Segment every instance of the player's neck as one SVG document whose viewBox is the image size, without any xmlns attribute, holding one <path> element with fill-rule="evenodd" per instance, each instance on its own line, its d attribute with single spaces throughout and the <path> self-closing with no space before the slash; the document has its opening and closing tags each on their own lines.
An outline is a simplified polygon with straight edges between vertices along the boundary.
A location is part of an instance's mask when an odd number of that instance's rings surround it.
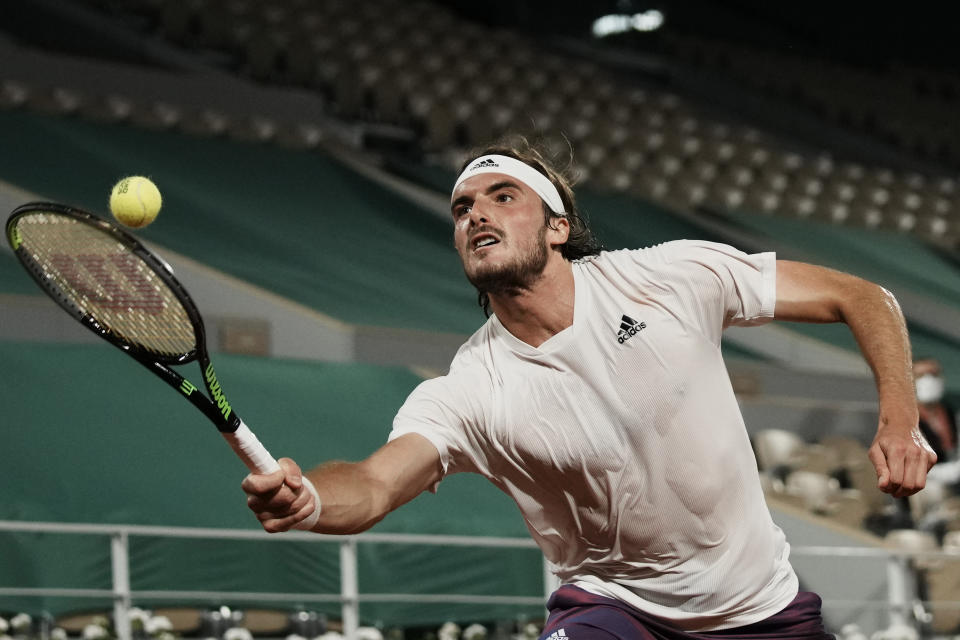
<svg viewBox="0 0 960 640">
<path fill-rule="evenodd" d="M 491 308 L 501 323 L 513 336 L 534 347 L 538 347 L 551 337 L 572 325 L 574 317 L 574 302 L 575 292 L 573 272 L 571 263 L 561 258 L 556 262 L 549 264 L 542 276 L 531 288 L 508 294 L 490 295 Z"/>
</svg>

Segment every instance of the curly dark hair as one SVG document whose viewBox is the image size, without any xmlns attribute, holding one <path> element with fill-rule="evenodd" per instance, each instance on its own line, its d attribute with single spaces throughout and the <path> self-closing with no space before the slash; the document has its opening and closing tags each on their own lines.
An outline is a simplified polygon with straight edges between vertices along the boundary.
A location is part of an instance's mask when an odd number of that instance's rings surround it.
<svg viewBox="0 0 960 640">
<path fill-rule="evenodd" d="M 499 139 L 485 146 L 476 148 L 470 152 L 460 169 L 461 174 L 475 158 L 487 155 L 502 155 L 511 157 L 527 164 L 546 176 L 557 189 L 563 203 L 570 229 L 568 239 L 560 248 L 562 256 L 569 261 L 599 254 L 603 249 L 603 245 L 594 234 L 585 215 L 578 209 L 572 187 L 573 181 L 571 170 L 572 154 L 563 169 L 558 168 L 545 144 L 538 141 L 534 142 L 522 135 L 510 135 Z M 562 217 L 552 211 L 547 204 L 543 203 L 545 226 L 553 228 L 553 219 Z M 478 302 L 485 314 L 489 317 L 489 298 L 485 292 L 479 292 Z"/>
</svg>

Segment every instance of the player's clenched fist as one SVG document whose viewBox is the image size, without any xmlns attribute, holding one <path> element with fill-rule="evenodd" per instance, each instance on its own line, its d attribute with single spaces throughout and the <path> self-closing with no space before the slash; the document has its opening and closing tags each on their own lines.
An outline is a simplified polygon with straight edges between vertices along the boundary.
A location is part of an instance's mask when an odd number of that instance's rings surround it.
<svg viewBox="0 0 960 640">
<path fill-rule="evenodd" d="M 880 427 L 868 454 L 876 469 L 878 476 L 878 489 L 897 498 L 909 496 L 924 488 L 927 473 L 937 460 L 936 455 L 917 427 L 907 431 L 890 427 Z"/>
<path fill-rule="evenodd" d="M 255 513 L 265 531 L 272 533 L 286 531 L 293 528 L 309 530 L 315 525 L 320 513 L 320 501 L 315 489 L 308 479 L 304 477 L 300 468 L 294 461 L 288 458 L 278 459 L 281 469 L 268 474 L 251 473 L 243 480 L 241 487 L 246 494 L 248 507 Z"/>
</svg>

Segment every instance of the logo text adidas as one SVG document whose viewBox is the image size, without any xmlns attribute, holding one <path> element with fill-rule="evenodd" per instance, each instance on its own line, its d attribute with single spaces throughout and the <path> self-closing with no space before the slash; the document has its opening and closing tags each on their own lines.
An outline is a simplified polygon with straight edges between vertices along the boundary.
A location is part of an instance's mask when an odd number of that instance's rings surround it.
<svg viewBox="0 0 960 640">
<path fill-rule="evenodd" d="M 477 169 L 490 167 L 493 168 L 499 167 L 499 164 L 492 159 L 487 158 L 478 162 L 470 168 L 471 171 Z"/>
<path fill-rule="evenodd" d="M 638 322 L 623 314 L 618 334 L 618 343 L 622 344 L 638 333 L 640 331 L 646 328 L 646 322 Z"/>
</svg>

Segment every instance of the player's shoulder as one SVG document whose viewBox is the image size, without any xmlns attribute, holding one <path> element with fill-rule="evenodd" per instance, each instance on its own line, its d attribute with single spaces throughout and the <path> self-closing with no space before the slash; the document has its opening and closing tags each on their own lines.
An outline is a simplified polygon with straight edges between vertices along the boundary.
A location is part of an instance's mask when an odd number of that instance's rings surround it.
<svg viewBox="0 0 960 640">
<path fill-rule="evenodd" d="M 723 244 L 708 241 L 691 239 L 680 239 L 665 242 L 641 248 L 628 248 L 612 250 L 605 250 L 596 255 L 578 260 L 574 262 L 587 269 L 624 268 L 639 266 L 654 268 L 658 265 L 668 264 L 711 252 L 736 250 Z"/>
<path fill-rule="evenodd" d="M 460 346 L 451 363 L 450 370 L 451 374 L 462 370 L 468 371 L 482 366 L 494 340 L 494 317 L 492 316 L 479 328 Z"/>
<path fill-rule="evenodd" d="M 432 399 L 446 404 L 455 403 L 472 396 L 483 396 L 483 388 L 489 388 L 492 383 L 493 376 L 488 357 L 484 357 L 484 351 L 489 349 L 488 340 L 488 322 L 474 333 L 468 340 L 461 345 L 452 360 L 447 373 L 427 379 L 420 383 L 411 395 L 411 399 Z"/>
<path fill-rule="evenodd" d="M 478 329 L 459 347 L 452 359 L 447 373 L 432 380 L 442 381 L 436 384 L 455 384 L 460 383 L 475 384 L 478 377 L 484 377 L 484 371 L 487 367 L 488 358 L 485 354 L 489 353 L 492 336 L 492 320 L 488 319 L 488 321 Z"/>
<path fill-rule="evenodd" d="M 601 268 L 606 265 L 644 265 L 652 268 L 659 264 L 667 264 L 728 256 L 743 256 L 743 252 L 730 245 L 706 240 L 694 239 L 678 239 L 642 248 L 605 251 L 582 262 L 585 266 L 592 264 Z"/>
</svg>

